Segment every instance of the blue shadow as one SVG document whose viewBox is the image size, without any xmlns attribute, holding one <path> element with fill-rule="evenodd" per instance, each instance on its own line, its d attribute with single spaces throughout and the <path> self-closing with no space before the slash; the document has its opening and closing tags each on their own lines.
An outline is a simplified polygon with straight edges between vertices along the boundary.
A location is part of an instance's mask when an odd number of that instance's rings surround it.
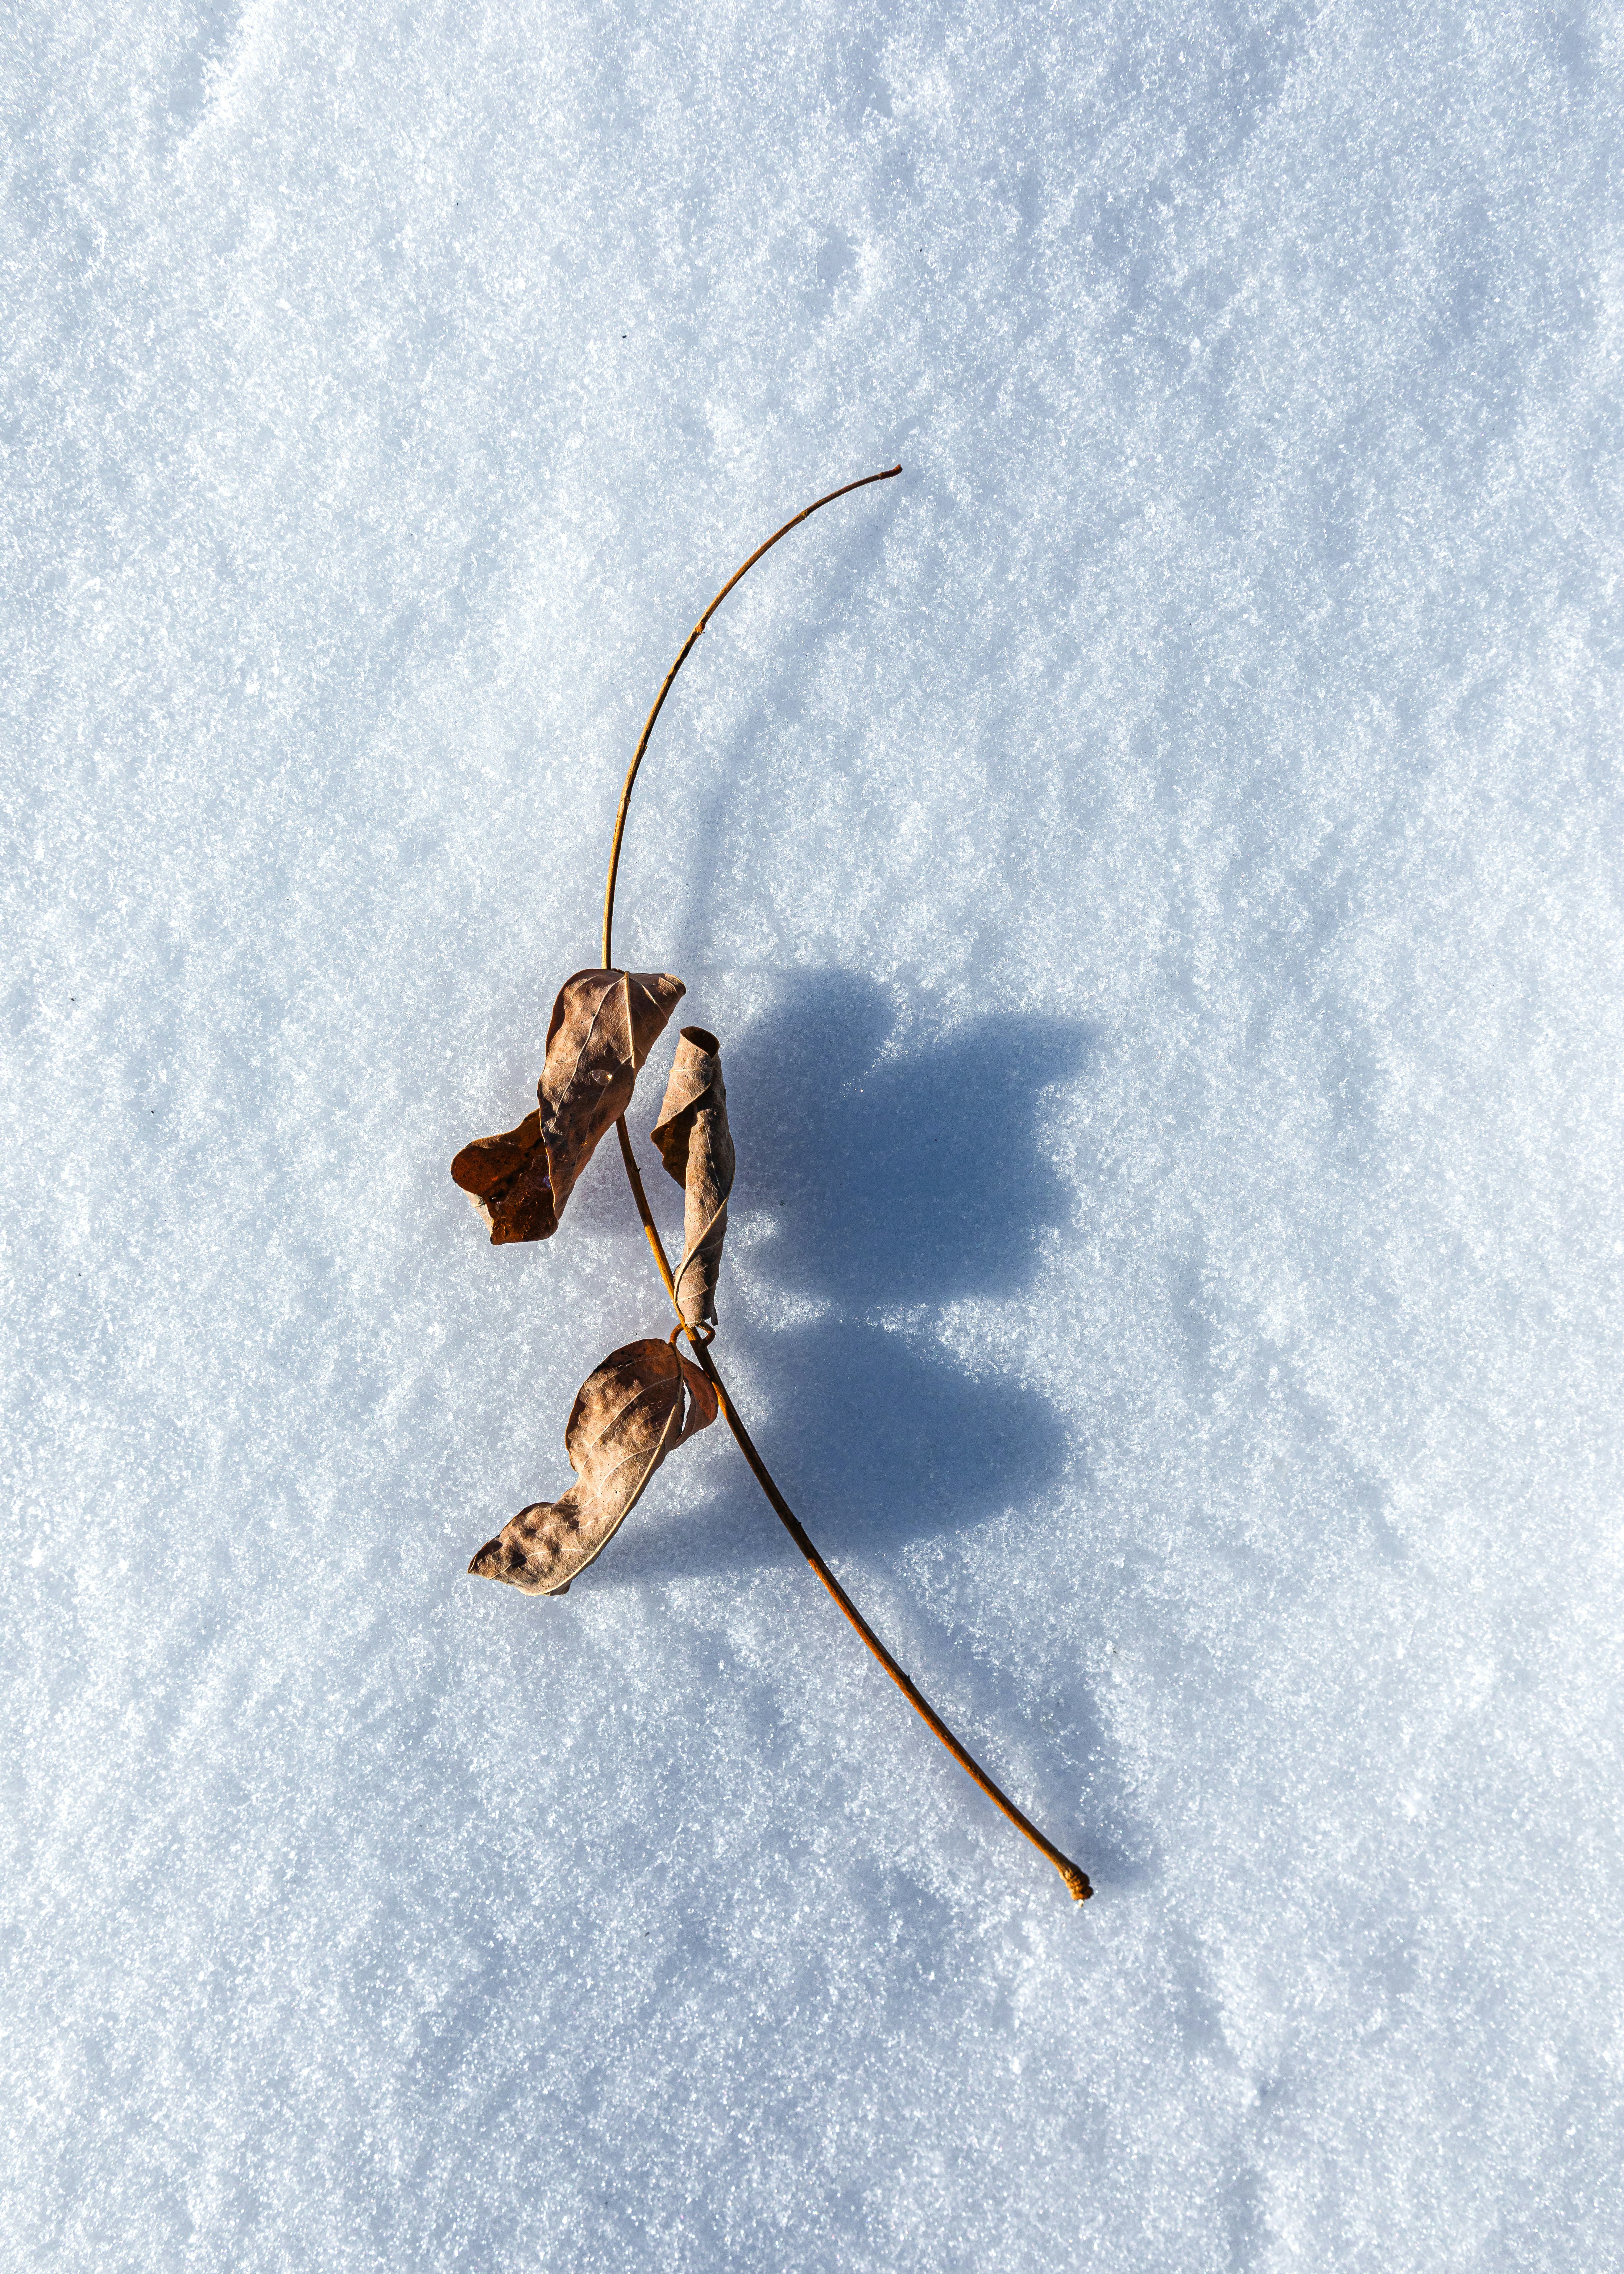
<svg viewBox="0 0 1624 2274">
<path fill-rule="evenodd" d="M 826 1554 L 898 1547 L 1019 1507 L 1055 1481 L 1066 1462 L 1066 1432 L 1049 1399 L 942 1348 L 929 1319 L 880 1325 L 876 1312 L 927 1312 L 969 1293 L 1010 1298 L 1030 1281 L 1042 1228 L 1068 1222 L 1067 1193 L 1037 1147 L 1037 1116 L 1043 1091 L 1086 1069 L 1094 1044 L 1079 1024 L 996 1014 L 921 1050 L 887 1056 L 895 1017 L 886 993 L 865 975 L 839 971 L 789 977 L 778 1005 L 723 1053 L 740 1165 L 730 1209 L 735 1240 L 764 1212 L 772 1229 L 749 1244 L 750 1268 L 771 1284 L 826 1306 L 816 1321 L 769 1330 L 728 1320 L 723 1276 L 723 1371 L 748 1376 L 750 1427 L 776 1476 Z M 765 1524 L 745 1480 L 685 1518 L 631 1527 L 617 1544 L 616 1577 L 639 1581 L 734 1569 L 786 1551 L 776 1521 Z"/>
</svg>

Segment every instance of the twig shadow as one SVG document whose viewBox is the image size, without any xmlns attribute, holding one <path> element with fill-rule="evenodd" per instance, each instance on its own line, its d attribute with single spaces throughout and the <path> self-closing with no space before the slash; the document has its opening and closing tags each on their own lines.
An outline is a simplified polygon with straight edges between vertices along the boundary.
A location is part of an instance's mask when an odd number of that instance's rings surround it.
<svg viewBox="0 0 1624 2274">
<path fill-rule="evenodd" d="M 1069 1222 L 1068 1193 L 1041 1149 L 1039 1123 L 1045 1091 L 1087 1073 L 1097 1044 L 1083 1023 L 994 1013 L 918 1049 L 892 1048 L 896 1014 L 889 995 L 864 975 L 835 970 L 786 977 L 776 1006 L 723 1050 L 741 1167 L 730 1209 L 733 1269 L 771 1300 L 726 1307 L 718 1357 L 769 1465 L 832 1562 L 894 1570 L 904 1555 L 996 1517 L 1016 1521 L 1077 1465 L 1062 1415 L 1041 1393 L 942 1345 L 941 1307 L 970 1294 L 1010 1299 L 1031 1282 L 1044 1228 Z M 744 1473 L 729 1464 L 722 1487 L 684 1510 L 640 1510 L 599 1567 L 598 1585 L 622 1586 L 713 1577 L 795 1560 L 795 1551 Z M 1065 1763 L 1087 1778 L 1091 1868 L 1119 1888 L 1147 1876 L 1148 1848 L 1083 1676 L 1072 1672 L 1026 1738 L 1029 1778 L 1058 1820 L 1071 1811 Z M 1011 1733 L 1026 1719 L 1017 1672 L 977 1668 L 977 1721 Z M 929 1688 L 931 1660 L 962 1679 L 929 1613 L 906 1642 L 911 1667 Z M 766 1325 L 761 1314 L 787 1306 L 802 1314 L 786 1326 Z"/>
</svg>

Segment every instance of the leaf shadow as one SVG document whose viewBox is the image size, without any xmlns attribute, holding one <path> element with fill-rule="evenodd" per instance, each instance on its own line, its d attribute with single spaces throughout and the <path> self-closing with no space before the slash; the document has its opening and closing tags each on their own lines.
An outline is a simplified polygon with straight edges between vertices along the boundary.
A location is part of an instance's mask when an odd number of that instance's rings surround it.
<svg viewBox="0 0 1624 2274">
<path fill-rule="evenodd" d="M 1067 1434 L 1051 1403 L 1035 1390 L 944 1352 L 931 1314 L 964 1295 L 1015 1295 L 1031 1278 L 1043 1228 L 1068 1221 L 1067 1193 L 1037 1145 L 1041 1093 L 1085 1067 L 1095 1044 L 1079 1023 L 995 1014 L 917 1050 L 890 1050 L 896 1012 L 886 992 L 864 975 L 836 971 L 789 975 L 773 1008 L 724 1050 L 740 1168 L 730 1207 L 732 1261 L 769 1299 L 736 1306 L 718 1357 L 746 1391 L 753 1433 L 793 1502 L 802 1494 L 825 1553 L 888 1552 L 1011 1511 L 1054 1484 L 1068 1465 Z M 686 1517 L 641 1525 L 617 1560 L 617 1577 L 641 1581 L 722 1572 L 778 1553 L 777 1528 L 739 1520 L 751 1493 L 731 1481 L 721 1494 Z M 782 1328 L 761 1322 L 780 1290 L 802 1316 Z"/>
<path fill-rule="evenodd" d="M 895 1015 L 889 995 L 863 974 L 841 971 L 794 975 L 770 1019 L 753 1025 L 733 1051 L 729 1081 L 742 1102 L 733 1116 L 749 1180 L 739 1179 L 746 1208 L 771 1210 L 774 1228 L 751 1252 L 750 1264 L 775 1284 L 832 1301 L 844 1317 L 901 1306 L 945 1304 L 965 1295 L 1011 1296 L 1030 1282 L 1041 1230 L 1070 1222 L 1067 1191 L 1039 1148 L 1038 1117 L 1044 1091 L 1086 1071 L 1098 1049 L 1094 1032 L 1080 1021 L 1007 1014 L 988 1014 L 945 1038 L 906 1052 L 891 1050 Z"/>
</svg>

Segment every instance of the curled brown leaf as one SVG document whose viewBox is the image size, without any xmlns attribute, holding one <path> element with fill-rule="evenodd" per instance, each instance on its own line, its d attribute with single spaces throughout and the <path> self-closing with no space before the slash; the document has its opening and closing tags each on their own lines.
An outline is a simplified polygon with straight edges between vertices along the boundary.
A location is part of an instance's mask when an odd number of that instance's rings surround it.
<svg viewBox="0 0 1624 2274">
<path fill-rule="evenodd" d="M 570 1192 L 601 1138 L 629 1105 L 636 1074 L 686 989 L 673 975 L 598 968 L 578 972 L 565 983 L 555 1001 L 547 1033 L 544 1069 L 538 1086 L 539 1106 L 510 1132 L 471 1141 L 454 1159 L 450 1171 L 490 1227 L 492 1245 L 543 1239 L 553 1234 Z"/>
<path fill-rule="evenodd" d="M 717 1316 L 715 1299 L 726 1225 L 727 1202 L 735 1171 L 735 1154 L 727 1120 L 726 1093 L 717 1036 L 698 1027 L 683 1028 L 652 1139 L 670 1175 L 684 1186 L 684 1254 L 674 1281 L 681 1316 L 690 1326 L 714 1325 Z"/>
<path fill-rule="evenodd" d="M 646 1338 L 613 1351 L 594 1371 L 577 1394 L 566 1429 L 566 1450 L 579 1480 L 554 1503 L 538 1503 L 523 1510 L 471 1559 L 468 1572 L 510 1584 L 530 1593 L 563 1593 L 575 1576 L 601 1553 L 667 1454 L 718 1418 L 718 1397 L 703 1374 L 665 1341 Z"/>
</svg>

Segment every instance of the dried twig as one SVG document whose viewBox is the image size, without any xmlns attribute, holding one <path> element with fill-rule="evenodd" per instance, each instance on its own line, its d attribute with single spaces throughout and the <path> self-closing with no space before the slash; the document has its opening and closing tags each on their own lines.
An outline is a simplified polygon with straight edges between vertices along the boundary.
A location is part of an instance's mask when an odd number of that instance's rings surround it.
<svg viewBox="0 0 1624 2274">
<path fill-rule="evenodd" d="M 1000 1811 L 1055 1865 L 1074 1899 L 1085 1901 L 1093 1893 L 1087 1876 L 1048 1840 L 979 1766 L 867 1624 L 804 1530 L 767 1469 L 718 1374 L 708 1347 L 710 1337 L 703 1305 L 696 1306 L 685 1279 L 682 1301 L 649 1204 L 622 1113 L 614 1125 L 631 1191 L 663 1284 L 730 1429 L 765 1497 L 815 1573 L 867 1646 L 944 1746 Z M 754 553 L 715 597 L 690 633 L 658 692 L 627 774 L 617 813 L 606 882 L 602 933 L 602 965 L 611 968 L 614 902 L 620 862 L 632 792 L 658 717 L 681 666 L 722 602 L 752 566 L 778 541 L 824 505 L 864 486 L 900 475 L 900 464 L 830 493 L 794 516 Z"/>
</svg>

